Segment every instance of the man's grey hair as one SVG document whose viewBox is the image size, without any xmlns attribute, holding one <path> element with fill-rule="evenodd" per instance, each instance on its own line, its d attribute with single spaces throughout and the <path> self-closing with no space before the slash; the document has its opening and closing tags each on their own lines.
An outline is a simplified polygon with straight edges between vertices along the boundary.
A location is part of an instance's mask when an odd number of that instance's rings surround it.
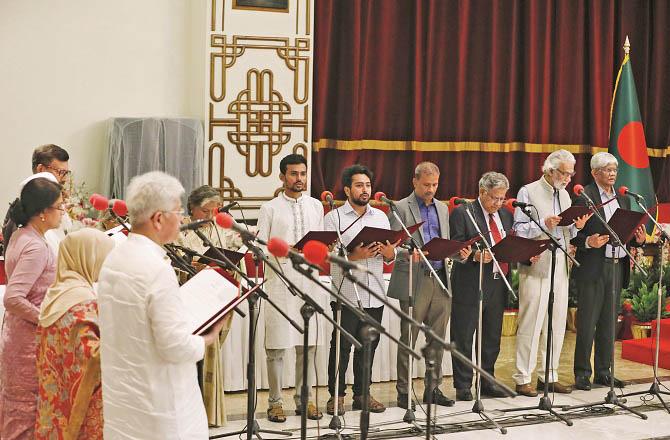
<svg viewBox="0 0 670 440">
<path fill-rule="evenodd" d="M 172 211 L 179 203 L 185 191 L 181 183 L 175 178 L 165 173 L 158 171 L 153 171 L 132 178 L 126 192 L 126 201 L 132 226 L 141 225 L 150 219 L 153 214 L 160 211 Z"/>
<path fill-rule="evenodd" d="M 551 172 L 551 171 L 559 169 L 561 163 L 568 163 L 572 165 L 576 164 L 576 159 L 572 153 L 564 149 L 560 149 L 551 153 L 545 160 L 542 167 L 542 171 L 545 175 Z"/>
<path fill-rule="evenodd" d="M 479 181 L 479 188 L 488 191 L 498 188 L 502 188 L 509 189 L 509 182 L 505 175 L 494 171 L 490 171 L 483 174 Z"/>
<path fill-rule="evenodd" d="M 592 170 L 600 169 L 605 167 L 611 164 L 618 165 L 618 161 L 615 156 L 607 152 L 599 152 L 592 156 L 590 163 L 590 166 Z"/>
<path fill-rule="evenodd" d="M 416 179 L 420 179 L 422 174 L 431 175 L 439 175 L 440 171 L 437 165 L 431 162 L 426 161 L 418 164 L 415 169 L 414 175 Z"/>
<path fill-rule="evenodd" d="M 211 202 L 221 203 L 222 201 L 221 193 L 216 189 L 208 185 L 202 185 L 191 192 L 188 198 L 187 203 L 189 214 L 193 214 L 192 213 L 193 208 L 199 208 Z"/>
</svg>

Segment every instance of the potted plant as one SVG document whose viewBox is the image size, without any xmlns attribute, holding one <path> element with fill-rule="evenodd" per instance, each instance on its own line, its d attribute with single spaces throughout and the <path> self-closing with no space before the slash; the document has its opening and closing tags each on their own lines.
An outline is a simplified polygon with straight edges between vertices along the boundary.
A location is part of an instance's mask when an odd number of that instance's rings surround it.
<svg viewBox="0 0 670 440">
<path fill-rule="evenodd" d="M 507 302 L 503 317 L 502 336 L 513 336 L 516 334 L 518 326 L 518 316 L 519 302 L 518 298 L 519 276 L 518 269 L 512 269 L 511 278 L 512 279 L 511 286 L 517 297 L 509 294 L 507 298 Z"/>
<path fill-rule="evenodd" d="M 658 298 L 657 296 L 658 286 L 657 282 L 650 287 L 643 281 L 637 293 L 630 298 L 631 307 L 635 320 L 631 327 L 633 338 L 637 339 L 649 337 L 651 332 L 651 322 L 656 316 L 657 312 Z M 663 287 L 662 298 L 665 298 L 665 287 Z M 662 314 L 665 316 L 665 312 Z"/>
<path fill-rule="evenodd" d="M 573 332 L 576 332 L 576 323 L 577 301 L 577 292 L 576 283 L 574 277 L 570 277 L 569 281 L 568 300 L 568 308 L 566 318 L 566 330 Z"/>
</svg>

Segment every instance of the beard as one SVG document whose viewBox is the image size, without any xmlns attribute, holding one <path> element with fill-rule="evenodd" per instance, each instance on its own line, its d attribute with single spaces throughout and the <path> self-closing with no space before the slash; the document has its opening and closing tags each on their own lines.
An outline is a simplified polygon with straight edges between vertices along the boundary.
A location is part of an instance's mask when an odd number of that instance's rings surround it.
<svg viewBox="0 0 670 440">
<path fill-rule="evenodd" d="M 554 182 L 552 185 L 555 189 L 560 191 L 566 189 L 567 185 L 567 183 L 561 182 Z"/>
<path fill-rule="evenodd" d="M 358 206 L 366 206 L 369 202 L 369 195 L 366 199 L 362 199 L 360 195 L 358 198 L 352 198 L 351 201 L 354 204 Z"/>
</svg>

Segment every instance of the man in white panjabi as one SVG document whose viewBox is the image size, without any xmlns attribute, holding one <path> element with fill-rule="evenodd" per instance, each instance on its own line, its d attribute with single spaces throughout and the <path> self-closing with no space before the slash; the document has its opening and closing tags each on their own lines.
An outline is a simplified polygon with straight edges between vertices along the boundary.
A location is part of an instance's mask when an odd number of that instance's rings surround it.
<svg viewBox="0 0 670 440">
<path fill-rule="evenodd" d="M 541 355 L 537 384 L 537 389 L 544 388 L 548 300 L 551 278 L 551 253 L 548 249 L 531 265 L 519 265 L 519 322 L 516 340 L 516 371 L 513 375 L 516 385 L 516 391 L 520 394 L 532 397 L 537 396 L 537 390 L 532 386 L 531 377 L 536 366 L 538 349 Z M 565 188 L 574 174 L 575 158 L 571 153 L 565 150 L 557 150 L 547 157 L 542 168 L 543 176 L 536 181 L 521 187 L 516 200 L 534 205 L 530 211 L 534 218 L 566 249 L 579 228 L 583 227 L 590 215 L 580 217 L 571 226 L 557 226 L 561 220 L 560 213 L 571 206 L 571 200 Z M 554 283 L 554 301 L 553 306 L 551 359 L 548 384 L 550 392 L 563 393 L 570 393 L 573 389 L 558 382 L 558 367 L 565 332 L 568 301 L 569 269 L 567 256 L 561 251 L 557 249 Z M 514 218 L 514 228 L 518 236 L 533 239 L 544 239 L 548 237 L 517 207 Z"/>
<path fill-rule="evenodd" d="M 126 191 L 126 197 L 132 230 L 127 239 L 110 253 L 102 267 L 99 279 L 98 297 L 100 321 L 104 427 L 104 438 L 111 439 L 165 440 L 170 439 L 208 439 L 208 423 L 197 380 L 196 362 L 204 357 L 205 346 L 217 342 L 219 332 L 226 320 L 219 321 L 203 336 L 195 336 L 191 334 L 181 312 L 183 305 L 177 293 L 179 287 L 175 273 L 162 245 L 177 239 L 183 213 L 180 199 L 185 189 L 175 178 L 161 172 L 150 172 L 132 179 Z"/>
<path fill-rule="evenodd" d="M 269 387 L 269 397 L 268 420 L 275 422 L 286 422 L 282 397 L 283 362 L 287 349 L 296 348 L 295 378 L 296 391 L 294 397 L 297 415 L 301 413 L 300 396 L 302 381 L 307 380 L 309 391 L 307 417 L 314 420 L 320 419 L 322 415 L 311 400 L 311 391 L 315 383 L 314 358 L 317 345 L 323 345 L 325 341 L 325 330 L 322 317 L 312 316 L 310 323 L 308 357 L 308 378 L 302 378 L 303 340 L 302 336 L 274 307 L 264 304 L 265 326 L 265 342 Z M 284 190 L 276 197 L 261 206 L 258 222 L 258 238 L 265 240 L 274 237 L 283 239 L 291 246 L 298 242 L 310 230 L 323 230 L 323 206 L 321 202 L 303 193 L 307 188 L 307 161 L 302 155 L 292 154 L 283 158 L 280 163 L 280 176 Z M 296 322 L 302 325 L 303 320 L 299 312 L 304 301 L 292 294 L 276 274 L 266 266 L 264 289 L 273 301 L 289 316 Z M 324 294 L 308 279 L 294 270 L 290 260 L 285 258 L 274 259 L 287 277 L 303 292 L 308 292 L 310 296 L 322 304 L 328 303 L 323 298 Z"/>
</svg>

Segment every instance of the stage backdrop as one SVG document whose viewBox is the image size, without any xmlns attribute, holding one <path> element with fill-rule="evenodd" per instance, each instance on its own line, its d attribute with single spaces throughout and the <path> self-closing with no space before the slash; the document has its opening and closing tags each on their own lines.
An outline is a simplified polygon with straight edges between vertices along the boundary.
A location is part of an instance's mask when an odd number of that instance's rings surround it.
<svg viewBox="0 0 670 440">
<path fill-rule="evenodd" d="M 593 0 L 586 2 L 557 1 L 423 0 L 321 0 L 315 3 L 315 43 L 312 195 L 329 188 L 341 199 L 340 171 L 356 161 L 368 165 L 376 173 L 375 186 L 397 200 L 409 194 L 413 166 L 424 159 L 436 162 L 441 169 L 439 198 L 476 195 L 478 177 L 488 169 L 503 172 L 510 178 L 513 196 L 522 184 L 538 179 L 543 160 L 548 153 L 562 147 L 578 155 L 577 174 L 572 183 L 586 182 L 590 177 L 588 161 L 593 153 L 607 150 L 612 95 L 626 35 L 630 35 L 632 63 L 658 201 L 670 201 L 670 177 L 668 167 L 670 151 L 670 39 L 666 38 L 670 23 L 670 1 Z"/>
</svg>

